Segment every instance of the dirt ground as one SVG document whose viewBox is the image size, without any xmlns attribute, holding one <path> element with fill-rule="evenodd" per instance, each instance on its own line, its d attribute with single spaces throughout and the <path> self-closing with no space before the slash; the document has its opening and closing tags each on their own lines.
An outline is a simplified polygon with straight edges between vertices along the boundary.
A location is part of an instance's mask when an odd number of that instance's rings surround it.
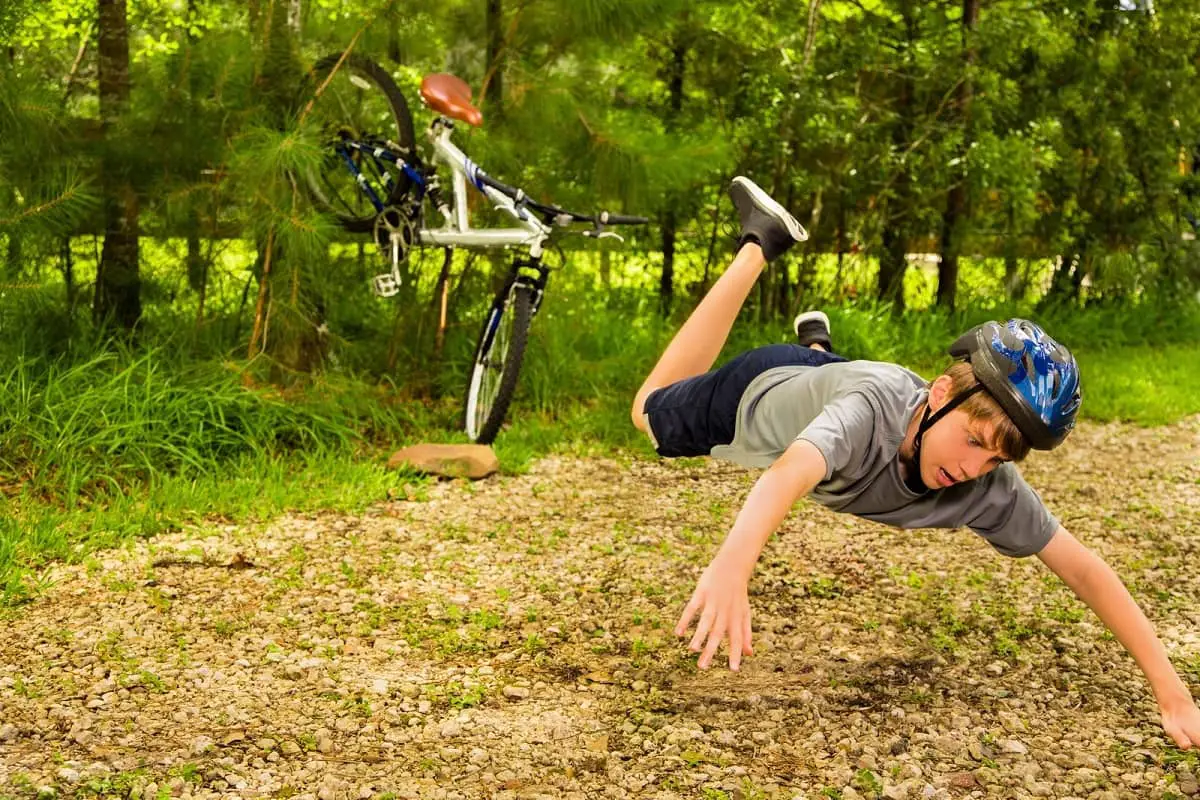
<svg viewBox="0 0 1200 800">
<path fill-rule="evenodd" d="M 898 531 L 800 503 L 764 552 L 751 586 L 756 652 L 738 674 L 721 667 L 702 672 L 670 631 L 700 572 L 728 529 L 755 474 L 708 460 L 663 461 L 545 458 L 524 475 L 406 487 L 362 516 L 289 516 L 255 528 L 213 524 L 143 541 L 52 572 L 53 586 L 0 621 L 0 796 L 369 798 L 1165 798 L 1197 796 L 1200 759 L 1168 744 L 1152 696 L 1131 658 L 1038 560 L 1003 558 L 970 531 Z M 1177 667 L 1200 692 L 1200 417 L 1164 429 L 1085 425 L 1061 453 L 1034 454 L 1022 470 L 1066 526 L 1115 566 L 1162 635 Z"/>
</svg>

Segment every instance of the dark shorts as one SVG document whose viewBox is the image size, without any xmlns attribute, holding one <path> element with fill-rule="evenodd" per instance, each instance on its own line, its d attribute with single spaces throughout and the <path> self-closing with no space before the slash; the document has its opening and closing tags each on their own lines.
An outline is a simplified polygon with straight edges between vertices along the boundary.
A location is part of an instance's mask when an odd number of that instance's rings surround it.
<svg viewBox="0 0 1200 800">
<path fill-rule="evenodd" d="M 659 388 L 648 395 L 644 407 L 658 454 L 665 457 L 675 457 L 708 455 L 714 446 L 729 444 L 734 437 L 738 405 L 747 386 L 764 371 L 781 366 L 814 366 L 847 361 L 838 355 L 794 344 L 775 344 L 754 349 L 740 354 L 716 370 Z"/>
</svg>

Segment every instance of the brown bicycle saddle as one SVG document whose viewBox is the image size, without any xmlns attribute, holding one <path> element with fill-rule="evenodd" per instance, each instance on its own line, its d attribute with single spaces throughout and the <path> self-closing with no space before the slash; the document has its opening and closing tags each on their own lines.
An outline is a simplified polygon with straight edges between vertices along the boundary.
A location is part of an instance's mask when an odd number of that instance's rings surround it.
<svg viewBox="0 0 1200 800">
<path fill-rule="evenodd" d="M 424 77 L 420 89 L 420 94 L 426 105 L 443 116 L 462 121 L 474 126 L 481 126 L 483 119 L 482 112 L 471 103 L 471 88 L 461 79 L 448 73 L 438 73 Z"/>
</svg>

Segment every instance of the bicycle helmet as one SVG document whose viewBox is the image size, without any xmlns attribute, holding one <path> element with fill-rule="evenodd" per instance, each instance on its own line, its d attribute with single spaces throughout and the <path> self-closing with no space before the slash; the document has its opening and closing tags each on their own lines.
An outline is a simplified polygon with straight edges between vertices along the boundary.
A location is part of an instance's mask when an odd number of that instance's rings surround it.
<svg viewBox="0 0 1200 800">
<path fill-rule="evenodd" d="M 1078 365 L 1070 352 L 1034 323 L 1021 319 L 1011 319 L 1004 323 L 989 321 L 964 332 L 949 348 L 949 355 L 968 361 L 981 385 L 999 404 L 1035 449 L 1050 450 L 1058 446 L 1073 428 L 1081 401 Z"/>
</svg>

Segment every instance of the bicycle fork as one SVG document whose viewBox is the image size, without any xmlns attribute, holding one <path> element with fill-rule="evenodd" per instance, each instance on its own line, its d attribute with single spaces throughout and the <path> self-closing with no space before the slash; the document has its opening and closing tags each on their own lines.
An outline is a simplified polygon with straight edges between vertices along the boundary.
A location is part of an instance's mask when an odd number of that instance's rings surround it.
<svg viewBox="0 0 1200 800">
<path fill-rule="evenodd" d="M 549 274 L 549 269 L 542 264 L 540 258 L 514 258 L 503 289 L 496 296 L 489 311 L 486 333 L 481 342 L 481 347 L 485 350 L 490 349 L 492 341 L 502 319 L 504 310 L 511 301 L 515 290 L 519 287 L 527 288 L 532 294 L 532 318 L 535 318 L 540 308 Z M 528 270 L 536 270 L 536 274 L 531 274 Z"/>
</svg>

